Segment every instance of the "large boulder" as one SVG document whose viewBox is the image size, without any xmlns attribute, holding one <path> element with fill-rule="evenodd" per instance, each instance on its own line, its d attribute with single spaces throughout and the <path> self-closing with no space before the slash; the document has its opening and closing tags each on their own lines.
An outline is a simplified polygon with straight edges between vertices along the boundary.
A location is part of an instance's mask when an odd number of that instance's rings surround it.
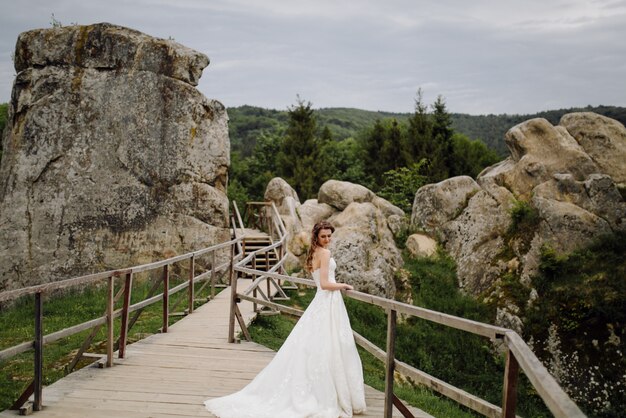
<svg viewBox="0 0 626 418">
<path fill-rule="evenodd" d="M 429 257 L 435 255 L 437 251 L 437 242 L 432 238 L 428 236 L 423 234 L 416 233 L 410 235 L 407 239 L 406 244 L 406 248 L 413 257 Z"/>
<path fill-rule="evenodd" d="M 298 233 L 303 228 L 298 213 L 298 209 L 300 205 L 299 199 L 296 191 L 283 179 L 279 177 L 275 177 L 267 184 L 264 196 L 265 201 L 270 201 L 274 203 L 282 219 L 288 234 L 290 237 L 289 246 Z M 300 251 L 292 251 L 297 254 Z"/>
<path fill-rule="evenodd" d="M 264 196 L 265 201 L 270 201 L 274 202 L 280 214 L 288 216 L 297 217 L 296 211 L 300 204 L 297 193 L 285 180 L 279 177 L 275 177 L 267 184 Z"/>
<path fill-rule="evenodd" d="M 386 200 L 377 196 L 368 189 L 362 186 L 342 181 L 329 180 L 322 185 L 319 192 L 319 199 L 310 199 L 301 204 L 297 203 L 293 211 L 289 210 L 279 210 L 282 218 L 288 226 L 288 238 L 289 268 L 296 269 L 303 266 L 307 251 L 310 246 L 310 235 L 313 227 L 318 221 L 329 220 L 336 229 L 331 249 L 338 265 L 337 272 L 338 280 L 352 284 L 358 290 L 373 294 L 391 297 L 395 292 L 394 275 L 402 263 L 400 252 L 395 245 L 394 234 L 407 227 L 403 211 Z M 284 208 L 284 202 L 295 196 L 293 190 L 283 179 L 273 179 L 267 187 L 265 197 Z M 298 220 L 292 219 L 294 210 Z"/>
<path fill-rule="evenodd" d="M 371 202 L 353 202 L 342 211 L 332 216 L 329 220 L 336 228 L 331 245 L 331 251 L 337 263 L 337 276 L 339 280 L 353 285 L 356 290 L 392 298 L 395 293 L 394 275 L 396 270 L 403 265 L 400 252 L 395 245 L 392 233 L 388 227 L 384 214 Z"/>
<path fill-rule="evenodd" d="M 599 168 L 599 172 L 608 175 L 622 188 L 626 187 L 626 160 L 618 157 L 626 154 L 626 132 L 623 125 L 616 120 L 589 112 L 565 114 L 561 119 L 559 124 L 565 128 L 568 132 L 580 145 Z"/>
<path fill-rule="evenodd" d="M 595 238 L 601 235 L 626 229 L 626 203 L 620 190 L 626 178 L 626 129 L 617 121 L 591 113 L 576 113 L 563 116 L 560 125 L 554 126 L 544 119 L 532 119 L 510 129 L 505 138 L 512 156 L 480 172 L 476 182 L 467 177 L 456 177 L 420 188 L 416 193 L 411 220 L 412 225 L 438 237 L 443 245 L 457 261 L 459 283 L 465 290 L 475 295 L 487 294 L 496 288 L 504 274 L 517 274 L 522 283 L 532 287 L 531 278 L 538 273 L 541 248 L 547 245 L 560 253 L 567 253 L 587 245 Z M 513 224 L 513 213 L 530 220 L 517 219 L 518 224 Z"/>
<path fill-rule="evenodd" d="M 133 30 L 109 24 L 31 30 L 18 36 L 15 54 L 16 79 L 14 84 L 0 170 L 0 290 L 62 279 L 86 273 L 147 262 L 206 246 L 228 239 L 228 204 L 226 189 L 229 160 L 228 118 L 223 104 L 204 97 L 195 87 L 202 72 L 209 62 L 206 56 L 172 41 L 154 38 Z"/>
<path fill-rule="evenodd" d="M 317 199 L 319 203 L 325 203 L 340 211 L 344 210 L 351 202 L 371 202 L 375 196 L 373 192 L 363 186 L 344 181 L 332 180 L 327 180 L 320 188 Z"/>
<path fill-rule="evenodd" d="M 453 219 L 461 213 L 467 205 L 470 197 L 479 191 L 480 187 L 471 177 L 465 176 L 461 176 L 448 179 L 436 184 L 431 184 L 424 186 L 417 191 L 414 200 L 411 218 L 411 224 L 430 233 L 435 232 L 447 222 Z"/>
</svg>

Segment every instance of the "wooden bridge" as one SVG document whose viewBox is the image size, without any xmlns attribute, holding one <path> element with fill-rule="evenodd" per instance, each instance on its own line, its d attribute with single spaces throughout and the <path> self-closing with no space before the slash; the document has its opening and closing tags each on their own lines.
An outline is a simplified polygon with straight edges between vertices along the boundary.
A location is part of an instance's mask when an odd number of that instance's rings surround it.
<svg viewBox="0 0 626 418">
<path fill-rule="evenodd" d="M 235 205 L 231 241 L 155 263 L 85 276 L 54 283 L 0 293 L 0 302 L 31 294 L 35 296 L 35 339 L 0 351 L 0 361 L 34 348 L 34 381 L 10 410 L 1 412 L 0 417 L 10 417 L 35 411 L 36 416 L 65 418 L 80 417 L 135 417 L 212 416 L 202 405 L 205 399 L 231 393 L 245 386 L 273 357 L 274 352 L 250 341 L 235 342 L 238 330 L 249 341 L 247 326 L 261 306 L 299 316 L 301 311 L 277 303 L 283 296 L 286 282 L 314 286 L 313 281 L 286 276 L 283 270 L 286 231 L 273 203 L 250 203 L 247 210 L 249 226 L 267 231 L 269 239 L 263 246 L 252 246 L 260 234 L 245 230 L 243 221 Z M 457 317 L 354 291 L 347 291 L 346 296 L 385 308 L 388 314 L 387 345 L 384 351 L 356 333 L 357 343 L 385 363 L 387 377 L 385 393 L 366 387 L 367 417 L 430 417 L 422 411 L 405 405 L 393 394 L 393 376 L 396 371 L 488 417 L 515 417 L 517 375 L 521 368 L 555 417 L 585 417 L 548 373 L 525 343 L 514 331 Z M 503 388 L 503 403 L 501 407 L 492 404 L 397 360 L 394 355 L 396 317 L 398 312 L 501 341 L 508 348 Z M 99 281 L 108 281 L 107 315 L 48 335 L 42 335 L 42 294 L 52 291 Z M 107 329 L 106 355 L 92 366 L 81 369 L 43 389 L 43 352 L 45 344 L 88 329 L 103 327 Z M 163 316 L 162 332 L 127 346 L 128 330 L 134 322 L 130 315 L 153 303 L 161 303 Z M 135 304 L 129 303 L 134 274 L 162 270 L 163 292 Z M 232 285 L 206 304 L 194 310 L 195 289 L 200 284 L 215 286 L 218 272 L 225 272 Z M 188 294 L 187 316 L 169 327 L 170 295 L 186 289 Z M 174 287 L 169 284 L 170 267 L 176 263 L 188 263 L 188 280 Z M 199 275 L 194 271 L 197 258 L 209 256 L 211 268 Z M 120 336 L 114 336 L 114 321 L 120 317 Z M 81 356 L 89 345 L 87 340 L 77 357 Z M 114 295 L 116 281 L 120 282 L 118 296 Z M 114 352 L 116 337 L 119 349 Z M 116 300 L 123 306 L 116 309 Z"/>
</svg>

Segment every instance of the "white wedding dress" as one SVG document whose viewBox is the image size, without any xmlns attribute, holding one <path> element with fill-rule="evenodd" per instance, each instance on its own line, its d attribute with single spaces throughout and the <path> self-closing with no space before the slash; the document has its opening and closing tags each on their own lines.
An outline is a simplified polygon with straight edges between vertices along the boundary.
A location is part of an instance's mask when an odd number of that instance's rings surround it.
<svg viewBox="0 0 626 418">
<path fill-rule="evenodd" d="M 206 409 L 221 418 L 343 418 L 364 412 L 366 408 L 362 367 L 341 292 L 320 289 L 319 269 L 312 273 L 318 288 L 316 295 L 271 362 L 242 390 L 230 395 L 205 401 Z M 335 261 L 331 258 L 329 268 L 329 282 L 335 282 Z"/>
</svg>

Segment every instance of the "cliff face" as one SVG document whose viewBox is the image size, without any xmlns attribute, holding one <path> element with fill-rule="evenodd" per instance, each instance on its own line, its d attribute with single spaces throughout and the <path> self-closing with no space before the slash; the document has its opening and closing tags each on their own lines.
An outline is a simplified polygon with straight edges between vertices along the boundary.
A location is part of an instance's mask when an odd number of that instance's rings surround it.
<svg viewBox="0 0 626 418">
<path fill-rule="evenodd" d="M 0 290 L 62 279 L 89 272 L 141 263 L 208 245 L 227 238 L 228 201 L 225 193 L 229 160 L 229 145 L 226 110 L 221 103 L 205 98 L 195 87 L 202 72 L 209 62 L 207 57 L 172 41 L 157 39 L 133 30 L 108 24 L 97 24 L 28 31 L 18 37 L 15 54 L 16 78 L 13 89 L 0 175 Z"/>
</svg>

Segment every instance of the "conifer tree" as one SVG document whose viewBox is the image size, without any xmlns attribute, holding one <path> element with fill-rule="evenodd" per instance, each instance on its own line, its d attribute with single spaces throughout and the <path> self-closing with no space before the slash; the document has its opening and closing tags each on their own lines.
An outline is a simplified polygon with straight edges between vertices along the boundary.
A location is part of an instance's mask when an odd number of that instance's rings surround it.
<svg viewBox="0 0 626 418">
<path fill-rule="evenodd" d="M 380 162 L 382 166 L 382 173 L 407 165 L 404 157 L 405 151 L 403 146 L 405 142 L 399 125 L 396 119 L 392 119 L 390 125 L 386 126 L 382 148 L 379 154 Z"/>
<path fill-rule="evenodd" d="M 416 163 L 425 158 L 429 159 L 434 151 L 432 136 L 432 123 L 430 115 L 428 113 L 428 107 L 423 102 L 423 97 L 421 87 L 417 93 L 415 101 L 415 110 L 413 114 L 409 119 L 409 124 L 407 134 L 407 147 L 409 151 L 411 163 Z"/>
<path fill-rule="evenodd" d="M 314 196 L 317 191 L 315 188 L 321 174 L 318 159 L 320 146 L 316 134 L 317 124 L 311 102 L 305 102 L 298 97 L 297 104 L 288 109 L 289 120 L 287 129 L 277 157 L 279 171 L 284 179 L 295 189 L 301 199 L 306 199 Z"/>
<path fill-rule="evenodd" d="M 382 183 L 382 174 L 386 171 L 382 163 L 380 156 L 380 152 L 383 147 L 386 135 L 384 126 L 380 120 L 376 120 L 375 124 L 369 132 L 364 136 L 363 148 L 364 154 L 363 159 L 365 163 L 365 170 L 371 177 L 373 186 Z"/>
<path fill-rule="evenodd" d="M 439 181 L 447 178 L 454 173 L 453 146 L 452 138 L 454 133 L 452 126 L 452 122 L 451 117 L 447 110 L 443 97 L 440 94 L 432 106 L 433 110 L 432 119 L 432 138 L 436 146 L 435 155 L 432 159 L 431 168 L 431 176 L 434 181 Z"/>
</svg>

